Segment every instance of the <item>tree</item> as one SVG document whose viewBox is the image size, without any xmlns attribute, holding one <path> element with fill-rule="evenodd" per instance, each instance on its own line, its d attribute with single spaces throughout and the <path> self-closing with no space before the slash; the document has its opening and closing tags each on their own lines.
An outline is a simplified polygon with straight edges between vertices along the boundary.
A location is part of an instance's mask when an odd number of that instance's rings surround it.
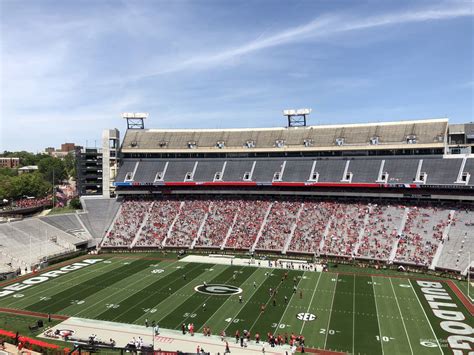
<svg viewBox="0 0 474 355">
<path fill-rule="evenodd" d="M 6 199 L 10 199 L 12 196 L 12 180 L 15 178 L 10 176 L 6 175 L 0 177 L 0 198 L 1 200 Z"/>
<path fill-rule="evenodd" d="M 17 170 L 16 169 L 4 168 L 0 168 L 0 178 L 4 178 L 2 177 L 7 176 L 13 177 L 11 176 L 17 176 L 18 174 Z"/>
<path fill-rule="evenodd" d="M 76 174 L 75 173 L 76 170 L 75 165 L 75 158 L 74 154 L 70 153 L 64 157 L 64 162 L 66 171 L 68 175 L 68 177 L 75 177 Z"/>
<path fill-rule="evenodd" d="M 61 159 L 49 156 L 45 156 L 45 157 L 41 159 L 38 163 L 39 172 L 43 175 L 45 180 L 49 182 L 53 182 L 53 174 L 54 176 L 54 183 L 56 184 L 63 180 L 67 178 L 67 174 L 65 164 Z"/>
<path fill-rule="evenodd" d="M 22 174 L 16 177 L 13 177 L 11 183 L 11 197 L 16 199 L 25 196 L 42 197 L 46 195 L 51 191 L 52 186 L 45 181 L 40 173 L 34 172 L 36 173 L 30 173 Z"/>
<path fill-rule="evenodd" d="M 70 200 L 70 207 L 76 209 L 81 209 L 82 207 L 80 200 L 78 197 L 74 197 L 74 198 Z"/>
</svg>

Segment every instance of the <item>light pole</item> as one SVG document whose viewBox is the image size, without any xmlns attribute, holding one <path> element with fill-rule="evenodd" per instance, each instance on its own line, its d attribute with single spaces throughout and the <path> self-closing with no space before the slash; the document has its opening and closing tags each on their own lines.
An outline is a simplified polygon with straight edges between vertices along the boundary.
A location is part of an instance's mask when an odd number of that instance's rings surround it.
<svg viewBox="0 0 474 355">
<path fill-rule="evenodd" d="M 55 170 L 53 167 L 52 187 L 52 210 L 54 210 L 55 200 L 54 182 L 55 180 Z"/>
<path fill-rule="evenodd" d="M 468 271 L 467 269 L 468 275 L 468 295 L 469 301 L 472 301 L 470 297 L 470 279 L 471 263 L 471 253 L 469 250 L 468 257 Z"/>
</svg>

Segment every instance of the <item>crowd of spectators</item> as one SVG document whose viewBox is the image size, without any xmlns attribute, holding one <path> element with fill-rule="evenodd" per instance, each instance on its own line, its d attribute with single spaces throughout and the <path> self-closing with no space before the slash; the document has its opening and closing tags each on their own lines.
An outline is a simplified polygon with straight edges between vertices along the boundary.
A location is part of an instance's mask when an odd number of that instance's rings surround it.
<svg viewBox="0 0 474 355">
<path fill-rule="evenodd" d="M 259 233 L 260 237 L 256 245 L 257 250 L 283 251 L 288 241 L 288 252 L 294 252 L 351 257 L 361 257 L 388 261 L 392 252 L 396 261 L 424 266 L 429 266 L 443 237 L 446 226 L 450 223 L 450 208 L 422 204 L 405 206 L 401 205 L 340 202 L 296 199 L 272 199 L 260 198 L 254 199 L 217 197 L 213 198 L 168 198 L 155 200 L 138 198 L 124 200 L 119 213 L 105 239 L 103 246 L 129 246 L 138 234 L 137 247 L 160 247 L 164 244 L 173 247 L 190 247 L 196 239 L 195 247 L 205 247 L 249 250 L 253 246 Z M 404 226 L 402 224 L 406 207 L 408 211 Z M 455 231 L 458 218 L 451 221 Z"/>
<path fill-rule="evenodd" d="M 136 245 L 144 247 L 161 247 L 164 239 L 166 238 L 168 231 L 176 216 L 180 211 L 181 201 L 174 199 L 167 199 L 163 200 L 156 200 L 150 210 L 148 216 Z"/>
<path fill-rule="evenodd" d="M 197 236 L 200 227 L 203 222 L 205 217 L 209 210 L 210 200 L 189 199 L 184 202 L 178 218 L 172 229 L 169 237 L 166 241 L 166 246 L 177 247 L 189 247 Z"/>
<path fill-rule="evenodd" d="M 360 256 L 372 259 L 383 260 L 388 260 L 390 256 L 392 249 L 398 238 L 398 230 L 401 224 L 405 209 L 404 206 L 376 205 L 372 205 L 368 221 L 365 227 L 364 233 L 356 256 Z"/>
<path fill-rule="evenodd" d="M 337 207 L 337 203 L 332 202 L 306 201 L 303 206 L 303 208 L 297 221 L 293 237 L 289 246 L 288 250 L 295 252 L 315 253 L 319 251 L 319 246 L 324 234 L 327 225 Z"/>
<path fill-rule="evenodd" d="M 410 208 L 403 232 L 399 239 L 397 251 L 395 260 L 402 262 L 410 263 L 422 266 L 430 266 L 435 253 L 443 236 L 444 229 L 449 222 L 449 210 L 430 206 L 422 207 L 414 206 Z"/>
<path fill-rule="evenodd" d="M 458 205 L 455 211 L 454 216 L 451 222 L 449 233 L 445 240 L 444 247 L 445 252 L 444 259 L 446 260 L 442 260 L 442 264 L 452 268 L 464 270 L 468 267 L 470 260 L 468 251 L 473 250 L 474 246 L 473 234 L 474 228 L 474 206 L 467 206 Z"/>
<path fill-rule="evenodd" d="M 354 204 L 348 204 L 340 203 L 334 211 L 332 216 L 327 234 L 324 238 L 323 244 L 320 253 L 327 254 L 352 257 L 353 255 L 354 248 L 364 227 L 364 220 L 365 216 L 369 211 L 370 205 L 360 203 Z"/>
<path fill-rule="evenodd" d="M 294 223 L 296 223 L 298 212 L 302 205 L 302 201 L 275 201 L 272 205 L 270 213 L 264 226 L 259 241 L 257 242 L 256 249 L 271 250 L 277 250 L 281 251 L 285 248 L 285 243 L 291 232 Z"/>
<path fill-rule="evenodd" d="M 239 213 L 230 235 L 226 243 L 226 248 L 243 249 L 250 249 L 253 245 L 256 239 L 266 215 L 267 211 L 271 204 L 270 200 L 257 199 L 253 200 L 239 200 Z"/>
<path fill-rule="evenodd" d="M 104 238 L 103 246 L 125 247 L 129 247 L 137 234 L 144 219 L 153 202 L 151 200 L 139 199 L 128 199 L 123 201 L 117 217 L 114 222 L 112 227 L 108 232 L 105 239 Z"/>
<path fill-rule="evenodd" d="M 18 209 L 23 208 L 29 208 L 36 207 L 47 206 L 51 205 L 52 201 L 52 199 L 51 194 L 47 196 L 42 198 L 26 198 L 17 200 L 12 204 L 14 204 L 14 208 Z"/>
<path fill-rule="evenodd" d="M 241 204 L 241 200 L 221 199 L 215 199 L 210 206 L 210 211 L 200 237 L 195 246 L 208 247 L 221 247 L 224 242 L 226 236 L 238 214 L 239 208 Z"/>
</svg>

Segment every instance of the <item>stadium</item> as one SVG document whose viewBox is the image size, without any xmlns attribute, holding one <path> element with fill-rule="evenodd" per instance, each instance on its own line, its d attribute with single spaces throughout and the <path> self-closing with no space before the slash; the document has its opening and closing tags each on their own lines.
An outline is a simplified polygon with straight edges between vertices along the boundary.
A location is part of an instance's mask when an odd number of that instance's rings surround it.
<svg viewBox="0 0 474 355">
<path fill-rule="evenodd" d="M 3 282 L 0 292 L 1 312 L 51 319 L 51 328 L 40 330 L 40 338 L 85 351 L 151 351 L 217 352 L 283 354 L 297 351 L 325 354 L 469 354 L 473 344 L 473 301 L 470 292 L 471 253 L 474 249 L 474 124 L 449 124 L 448 118 L 340 125 L 306 125 L 311 110 L 284 110 L 287 126 L 279 128 L 217 129 L 146 129 L 147 113 L 123 113 L 128 126 L 122 141 L 118 129 L 103 131 L 102 158 L 103 196 L 81 197 L 83 211 L 61 215 L 25 218 L 0 225 L 4 277 L 9 277 L 9 267 L 26 269 L 24 275 Z"/>
</svg>

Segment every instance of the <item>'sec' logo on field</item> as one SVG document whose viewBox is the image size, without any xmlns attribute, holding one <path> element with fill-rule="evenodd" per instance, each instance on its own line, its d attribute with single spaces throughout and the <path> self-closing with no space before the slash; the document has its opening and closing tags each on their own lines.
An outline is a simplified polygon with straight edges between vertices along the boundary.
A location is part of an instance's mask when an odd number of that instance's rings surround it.
<svg viewBox="0 0 474 355">
<path fill-rule="evenodd" d="M 242 292 L 242 289 L 238 287 L 230 285 L 218 284 L 210 284 L 206 285 L 199 285 L 195 287 L 195 291 L 205 294 L 212 295 L 223 295 L 225 296 L 239 294 Z"/>
<path fill-rule="evenodd" d="M 298 313 L 296 317 L 297 317 L 297 319 L 304 321 L 312 321 L 316 319 L 316 315 L 310 313 L 306 313 L 302 312 L 303 313 Z"/>
</svg>

